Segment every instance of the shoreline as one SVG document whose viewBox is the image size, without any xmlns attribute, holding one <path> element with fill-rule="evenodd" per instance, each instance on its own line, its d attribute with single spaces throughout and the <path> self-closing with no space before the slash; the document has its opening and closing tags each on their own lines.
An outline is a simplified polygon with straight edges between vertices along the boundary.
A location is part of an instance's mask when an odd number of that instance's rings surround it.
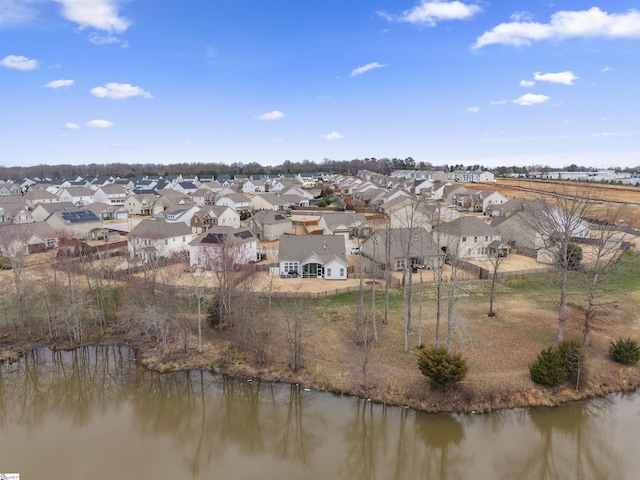
<svg viewBox="0 0 640 480">
<path fill-rule="evenodd" d="M 268 383 L 296 384 L 305 389 L 362 399 L 381 405 L 409 409 L 425 413 L 454 414 L 482 414 L 514 409 L 551 408 L 621 393 L 634 392 L 640 390 L 640 373 L 636 367 L 620 365 L 618 379 L 607 378 L 600 381 L 589 381 L 583 389 L 576 390 L 565 383 L 555 388 L 539 387 L 528 389 L 499 389 L 483 390 L 482 385 L 473 385 L 462 382 L 443 391 L 433 389 L 425 377 L 422 392 L 427 394 L 422 398 L 409 398 L 389 389 L 385 391 L 378 384 L 372 384 L 367 388 L 363 385 L 353 388 L 317 381 L 305 370 L 283 376 L 281 371 L 257 368 L 236 358 L 215 362 L 197 353 L 170 352 L 166 355 L 156 355 L 153 350 L 138 342 L 131 342 L 118 338 L 102 338 L 96 341 L 74 345 L 40 340 L 25 341 L 20 346 L 14 342 L 0 349 L 0 363 L 17 361 L 29 351 L 36 348 L 45 348 L 69 351 L 84 347 L 115 346 L 126 346 L 134 350 L 136 363 L 147 370 L 161 374 L 197 370 L 201 370 L 241 380 L 253 380 Z"/>
</svg>

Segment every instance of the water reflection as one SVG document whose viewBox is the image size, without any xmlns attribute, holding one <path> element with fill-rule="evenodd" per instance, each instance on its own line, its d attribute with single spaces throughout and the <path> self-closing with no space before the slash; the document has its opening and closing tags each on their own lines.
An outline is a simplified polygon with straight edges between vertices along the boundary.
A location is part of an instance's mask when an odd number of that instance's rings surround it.
<svg viewBox="0 0 640 480">
<path fill-rule="evenodd" d="M 602 400 L 550 410 L 513 411 L 481 416 L 452 416 L 420 414 L 407 409 L 387 408 L 362 400 L 303 391 L 299 386 L 238 381 L 198 371 L 159 375 L 137 367 L 130 349 L 123 347 L 82 348 L 71 352 L 52 352 L 47 349 L 34 350 L 15 364 L 0 364 L 0 464 L 31 478 L 111 478 L 119 472 L 115 465 L 127 465 L 127 477 L 148 478 L 260 478 L 429 479 L 503 478 L 535 479 L 554 478 L 587 479 L 632 478 L 640 463 L 633 450 L 640 421 L 638 395 L 620 395 L 616 402 Z M 86 456 L 86 470 L 69 473 L 66 466 Z"/>
</svg>

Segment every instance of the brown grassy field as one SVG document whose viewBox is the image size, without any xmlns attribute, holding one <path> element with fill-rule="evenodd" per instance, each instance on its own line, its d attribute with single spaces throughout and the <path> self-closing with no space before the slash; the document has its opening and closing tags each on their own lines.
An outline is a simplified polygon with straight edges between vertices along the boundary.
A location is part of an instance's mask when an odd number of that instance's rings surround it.
<svg viewBox="0 0 640 480">
<path fill-rule="evenodd" d="M 465 184 L 469 189 L 484 190 L 497 190 L 509 199 L 520 198 L 529 200 L 550 194 L 560 194 L 587 198 L 595 202 L 589 212 L 592 218 L 604 221 L 611 212 L 612 206 L 621 209 L 620 220 L 632 228 L 640 229 L 640 187 L 601 184 L 595 183 L 560 181 L 545 181 L 525 179 L 497 179 L 496 184 Z"/>
<path fill-rule="evenodd" d="M 640 383 L 638 367 L 624 367 L 611 361 L 608 356 L 609 341 L 622 337 L 640 338 L 640 314 L 636 308 L 640 295 L 639 291 L 609 292 L 603 297 L 591 344 L 586 350 L 588 366 L 581 389 L 577 391 L 568 385 L 553 389 L 541 388 L 529 380 L 528 367 L 540 351 L 555 343 L 557 327 L 557 275 L 552 273 L 524 279 L 500 281 L 495 303 L 496 317 L 488 317 L 488 281 L 465 280 L 459 284 L 461 294 L 455 304 L 452 346 L 469 360 L 469 376 L 464 382 L 446 392 L 433 390 L 417 368 L 419 331 L 425 346 L 433 345 L 435 338 L 435 306 L 433 285 L 420 285 L 415 278 L 408 352 L 404 351 L 402 292 L 394 289 L 391 294 L 389 323 L 384 326 L 384 290 L 377 290 L 376 314 L 379 336 L 379 344 L 365 349 L 357 339 L 355 322 L 360 295 L 355 293 L 314 300 L 301 300 L 292 311 L 285 300 L 272 299 L 271 334 L 259 340 L 266 346 L 267 363 L 257 363 L 255 354 L 257 347 L 239 318 L 235 326 L 221 330 L 205 330 L 205 349 L 202 355 L 195 354 L 196 338 L 191 334 L 191 356 L 180 355 L 178 344 L 169 361 L 152 351 L 144 361 L 146 365 L 163 371 L 195 367 L 203 367 L 238 376 L 299 383 L 307 387 L 357 395 L 384 403 L 407 406 L 426 411 L 489 411 L 494 409 L 557 404 L 637 387 Z M 582 307 L 585 302 L 582 281 L 578 277 L 572 286 L 565 337 L 580 340 L 583 318 Z M 304 368 L 293 374 L 289 368 L 286 326 L 293 316 L 301 322 Z M 368 288 L 361 299 L 371 326 L 371 297 Z M 446 308 L 442 310 L 441 340 L 446 337 Z M 525 286 L 514 287 L 514 282 L 525 282 Z"/>
</svg>

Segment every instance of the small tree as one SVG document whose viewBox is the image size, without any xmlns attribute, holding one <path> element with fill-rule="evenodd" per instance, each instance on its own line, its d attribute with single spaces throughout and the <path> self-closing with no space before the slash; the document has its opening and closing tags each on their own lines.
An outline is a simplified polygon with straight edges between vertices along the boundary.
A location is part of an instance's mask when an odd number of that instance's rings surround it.
<svg viewBox="0 0 640 480">
<path fill-rule="evenodd" d="M 567 246 L 567 266 L 569 270 L 579 270 L 582 262 L 583 256 L 582 248 L 575 243 L 569 243 Z"/>
<path fill-rule="evenodd" d="M 529 367 L 530 378 L 536 383 L 546 386 L 555 386 L 561 383 L 567 377 L 568 373 L 563 361 L 561 354 L 557 348 L 550 347 L 541 351 L 536 359 Z"/>
<path fill-rule="evenodd" d="M 609 352 L 613 360 L 624 365 L 632 365 L 640 361 L 640 347 L 637 341 L 628 337 L 619 339 L 615 342 L 611 342 L 609 349 Z"/>
<path fill-rule="evenodd" d="M 466 378 L 468 371 L 468 367 L 466 361 L 461 354 L 448 353 L 446 349 L 441 347 L 434 347 L 420 351 L 418 358 L 418 365 L 422 374 L 429 378 L 434 385 L 440 388 L 445 388 L 450 384 L 458 382 Z"/>
<path fill-rule="evenodd" d="M 575 388 L 578 389 L 582 373 L 584 369 L 585 361 L 584 350 L 580 342 L 573 340 L 564 340 L 558 344 L 558 351 L 562 360 L 562 362 L 570 378 L 575 385 Z"/>
</svg>

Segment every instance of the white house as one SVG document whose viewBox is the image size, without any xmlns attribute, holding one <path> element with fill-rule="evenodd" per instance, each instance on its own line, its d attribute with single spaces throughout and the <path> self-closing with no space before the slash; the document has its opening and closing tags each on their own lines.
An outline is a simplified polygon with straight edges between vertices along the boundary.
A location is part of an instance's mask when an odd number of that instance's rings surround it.
<svg viewBox="0 0 640 480">
<path fill-rule="evenodd" d="M 247 228 L 236 229 L 232 227 L 215 226 L 197 237 L 189 243 L 189 250 L 190 266 L 207 268 L 219 271 L 233 269 L 257 260 L 257 239 Z"/>
<path fill-rule="evenodd" d="M 347 280 L 347 263 L 346 259 L 345 239 L 342 235 L 282 235 L 279 240 L 279 272 L 281 276 L 298 276 L 302 278 L 322 278 L 328 280 Z"/>
<path fill-rule="evenodd" d="M 153 258 L 168 257 L 175 254 L 180 254 L 188 252 L 188 245 L 192 238 L 191 228 L 183 222 L 173 223 L 168 223 L 162 220 L 155 220 L 145 219 L 136 225 L 129 233 L 127 237 L 129 255 L 133 258 L 139 259 L 143 261 L 147 261 Z"/>
</svg>

